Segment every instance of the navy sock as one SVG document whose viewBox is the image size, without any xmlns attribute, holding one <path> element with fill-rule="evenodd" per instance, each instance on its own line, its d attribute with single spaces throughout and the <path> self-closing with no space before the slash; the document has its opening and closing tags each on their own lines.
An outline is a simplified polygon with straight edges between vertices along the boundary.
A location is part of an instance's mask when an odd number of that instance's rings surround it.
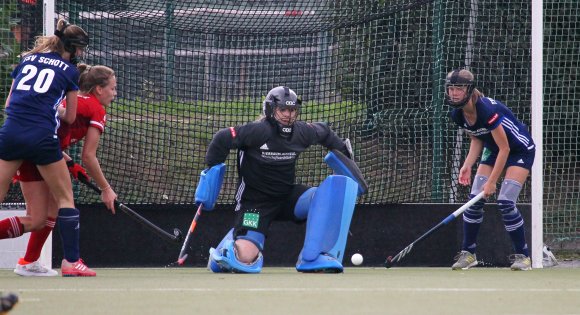
<svg viewBox="0 0 580 315">
<path fill-rule="evenodd" d="M 464 235 L 463 239 L 462 250 L 469 251 L 470 253 L 474 254 L 476 250 L 476 243 L 479 230 L 481 223 L 469 223 L 464 221 L 463 224 L 463 231 Z"/>
<path fill-rule="evenodd" d="M 514 202 L 509 200 L 502 200 L 498 200 L 498 204 L 501 210 L 505 228 L 508 232 L 511 238 L 515 252 L 518 254 L 522 254 L 529 257 L 529 251 L 526 243 L 524 222 L 522 217 Z"/>
<path fill-rule="evenodd" d="M 80 229 L 79 210 L 72 208 L 60 208 L 57 220 L 65 259 L 70 262 L 75 262 L 79 260 L 80 256 L 79 242 L 80 234 Z"/>
<path fill-rule="evenodd" d="M 478 234 L 481 224 L 483 220 L 483 207 L 485 203 L 485 199 L 481 199 L 474 204 L 464 212 L 463 217 L 463 240 L 462 249 L 471 253 L 475 255 L 476 247 L 476 243 Z M 470 198 L 476 197 L 474 194 L 470 194 Z"/>
<path fill-rule="evenodd" d="M 512 240 L 515 252 L 518 254 L 522 254 L 526 256 L 529 256 L 529 250 L 526 242 L 525 235 L 525 229 L 523 225 L 512 231 L 509 231 L 510 236 Z"/>
</svg>

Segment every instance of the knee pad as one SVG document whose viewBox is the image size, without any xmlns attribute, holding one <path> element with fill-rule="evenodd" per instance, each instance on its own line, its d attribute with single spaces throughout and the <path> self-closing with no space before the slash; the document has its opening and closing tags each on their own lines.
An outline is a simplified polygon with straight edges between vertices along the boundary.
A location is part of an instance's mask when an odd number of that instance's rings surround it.
<svg viewBox="0 0 580 315">
<path fill-rule="evenodd" d="M 264 247 L 265 237 L 262 233 L 254 231 L 247 231 L 245 235 L 234 237 L 234 229 L 231 229 L 222 240 L 215 249 L 211 247 L 209 252 L 210 256 L 208 262 L 208 269 L 213 272 L 217 273 L 224 272 L 247 273 L 259 273 L 261 270 L 263 262 L 262 252 Z M 260 251 L 259 255 L 255 262 L 251 264 L 246 264 L 238 261 L 234 248 L 235 239 L 244 239 L 249 241 L 256 245 Z"/>
<path fill-rule="evenodd" d="M 502 184 L 499 195 L 498 194 L 498 199 L 511 201 L 515 204 L 516 203 L 522 188 L 522 184 L 514 180 L 510 179 L 505 179 Z"/>
<path fill-rule="evenodd" d="M 523 225 L 523 219 L 519 211 L 516 206 L 516 202 L 522 187 L 520 183 L 514 180 L 507 179 L 503 182 L 498 198 L 497 203 L 501 212 L 505 227 L 508 232 L 516 229 Z"/>
<path fill-rule="evenodd" d="M 308 214 L 305 241 L 296 267 L 298 271 L 312 271 L 339 268 L 342 272 L 342 262 L 350 225 L 355 205 L 359 187 L 357 182 L 348 177 L 340 175 L 332 175 L 323 181 L 313 197 Z"/>
<path fill-rule="evenodd" d="M 299 198 L 296 204 L 294 209 L 294 213 L 295 217 L 301 220 L 302 220 L 306 219 L 308 214 L 311 202 L 317 189 L 316 187 L 312 187 L 304 192 Z"/>
<path fill-rule="evenodd" d="M 482 191 L 483 187 L 488 180 L 488 177 L 483 175 L 476 175 L 473 182 L 470 194 L 470 197 L 474 196 L 478 194 Z"/>
</svg>

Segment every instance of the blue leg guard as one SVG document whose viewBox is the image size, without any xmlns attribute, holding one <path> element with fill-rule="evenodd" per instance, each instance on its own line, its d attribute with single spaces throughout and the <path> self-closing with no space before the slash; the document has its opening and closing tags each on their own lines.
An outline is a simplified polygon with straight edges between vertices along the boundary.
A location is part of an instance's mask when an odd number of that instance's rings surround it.
<svg viewBox="0 0 580 315">
<path fill-rule="evenodd" d="M 299 198 L 296 204 L 294 209 L 294 213 L 295 217 L 301 220 L 305 220 L 307 218 L 311 202 L 314 196 L 317 189 L 317 187 L 312 187 L 305 191 Z"/>
<path fill-rule="evenodd" d="M 342 262 L 349 229 L 356 201 L 359 186 L 355 181 L 348 177 L 340 175 L 333 175 L 324 180 L 316 192 L 312 201 L 308 215 L 305 242 L 296 266 L 297 270 L 301 272 L 343 272 Z"/>
<path fill-rule="evenodd" d="M 216 273 L 224 272 L 245 273 L 258 273 L 261 271 L 263 264 L 263 257 L 261 253 L 265 240 L 265 236 L 261 233 L 254 231 L 248 231 L 246 235 L 240 236 L 238 238 L 250 241 L 256 245 L 260 251 L 257 259 L 253 263 L 249 264 L 239 262 L 236 256 L 235 241 L 233 238 L 233 229 L 228 232 L 216 249 L 212 248 L 210 250 L 210 257 L 208 263 L 208 269 Z"/>
</svg>

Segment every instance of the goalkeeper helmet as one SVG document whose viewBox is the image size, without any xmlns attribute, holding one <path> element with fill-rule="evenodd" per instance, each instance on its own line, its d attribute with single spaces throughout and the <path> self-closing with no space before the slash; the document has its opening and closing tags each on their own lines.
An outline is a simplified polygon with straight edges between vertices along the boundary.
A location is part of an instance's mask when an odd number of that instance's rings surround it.
<svg viewBox="0 0 580 315">
<path fill-rule="evenodd" d="M 275 123 L 278 127 L 280 134 L 284 136 L 288 136 L 292 134 L 293 129 L 293 125 L 299 113 L 302 102 L 301 98 L 292 90 L 285 86 L 278 86 L 269 91 L 263 103 L 263 113 L 266 118 L 273 123 Z M 285 117 L 279 112 L 288 109 L 295 112 L 295 114 L 291 114 L 290 117 Z"/>
<path fill-rule="evenodd" d="M 456 69 L 448 73 L 445 83 L 445 103 L 455 108 L 461 108 L 467 104 L 471 97 L 475 88 L 474 81 L 474 77 L 472 73 L 468 70 L 464 69 Z M 459 100 L 453 99 L 449 93 L 449 87 L 466 87 L 465 94 L 463 98 Z"/>
</svg>

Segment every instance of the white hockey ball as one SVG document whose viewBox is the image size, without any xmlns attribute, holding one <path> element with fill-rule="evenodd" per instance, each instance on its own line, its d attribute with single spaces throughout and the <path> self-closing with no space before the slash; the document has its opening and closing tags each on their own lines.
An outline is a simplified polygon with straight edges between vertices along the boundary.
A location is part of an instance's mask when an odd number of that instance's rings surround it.
<svg viewBox="0 0 580 315">
<path fill-rule="evenodd" d="M 361 255 L 362 254 L 356 253 L 352 255 L 351 260 L 352 264 L 357 266 L 362 264 L 363 262 L 363 256 Z"/>
</svg>

